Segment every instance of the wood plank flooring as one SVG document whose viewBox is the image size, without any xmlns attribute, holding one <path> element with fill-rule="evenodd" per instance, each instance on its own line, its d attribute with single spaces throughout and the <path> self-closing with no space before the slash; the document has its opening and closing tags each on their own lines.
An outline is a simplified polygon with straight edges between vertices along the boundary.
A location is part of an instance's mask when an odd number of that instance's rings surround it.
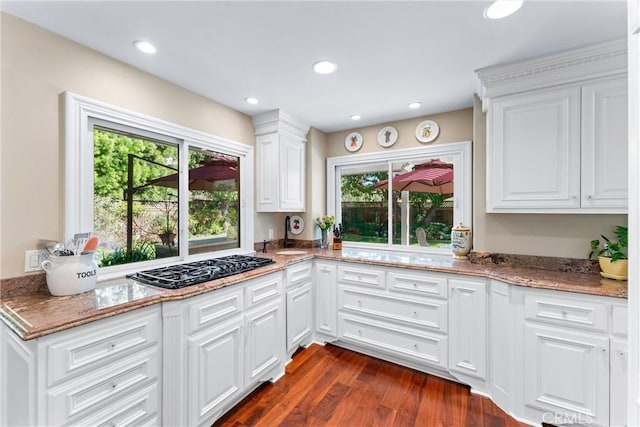
<svg viewBox="0 0 640 427">
<path fill-rule="evenodd" d="M 335 426 L 353 427 L 366 426 L 473 427 L 505 427 L 526 426 L 509 417 L 487 398 L 471 394 L 468 387 L 449 381 L 331 345 L 323 346 L 313 344 L 295 355 L 292 362 L 286 367 L 286 375 L 274 384 L 268 383 L 260 387 L 214 424 L 214 427 Z"/>
</svg>

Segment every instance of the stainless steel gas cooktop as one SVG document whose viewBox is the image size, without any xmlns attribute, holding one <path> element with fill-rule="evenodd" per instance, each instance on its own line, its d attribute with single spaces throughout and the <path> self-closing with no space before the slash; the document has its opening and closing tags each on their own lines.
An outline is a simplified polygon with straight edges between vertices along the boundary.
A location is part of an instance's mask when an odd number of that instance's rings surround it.
<svg viewBox="0 0 640 427">
<path fill-rule="evenodd" d="M 171 289 L 176 289 L 209 281 L 214 280 L 249 271 L 274 263 L 273 259 L 241 255 L 231 255 L 224 257 L 192 262 L 164 267 L 143 271 L 128 275 L 127 277 L 146 284 Z"/>
</svg>

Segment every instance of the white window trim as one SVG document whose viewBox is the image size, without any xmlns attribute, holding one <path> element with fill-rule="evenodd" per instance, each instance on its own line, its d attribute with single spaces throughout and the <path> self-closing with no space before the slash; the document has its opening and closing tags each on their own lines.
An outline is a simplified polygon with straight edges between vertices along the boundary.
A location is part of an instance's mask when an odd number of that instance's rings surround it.
<svg viewBox="0 0 640 427">
<path fill-rule="evenodd" d="M 253 195 L 254 191 L 254 162 L 253 147 L 115 106 L 69 92 L 63 93 L 65 117 L 64 138 L 65 149 L 64 160 L 65 177 L 64 188 L 64 239 L 70 239 L 75 233 L 93 231 L 93 127 L 90 123 L 94 120 L 110 122 L 123 126 L 142 130 L 163 135 L 183 141 L 187 146 L 199 147 L 236 156 L 240 159 L 240 178 L 241 182 L 239 231 L 240 235 L 240 247 L 233 250 L 216 252 L 216 256 L 232 253 L 248 253 L 254 251 Z M 106 268 L 101 269 L 100 280 L 120 276 L 129 271 L 139 270 L 141 265 L 145 267 L 190 259 L 211 258 L 210 254 L 189 255 L 185 254 L 173 258 Z M 188 149 L 182 151 L 180 162 L 181 185 L 180 194 L 188 194 L 188 168 L 181 166 L 187 164 Z M 187 241 L 188 231 L 186 227 L 181 227 L 179 231 L 182 241 Z M 188 212 L 187 203 L 181 204 L 180 216 L 185 219 Z"/>
<path fill-rule="evenodd" d="M 413 160 L 417 158 L 451 158 L 454 165 L 454 171 L 464 171 L 462 179 L 454 179 L 454 191 L 453 222 L 455 226 L 461 222 L 472 227 L 472 141 L 461 141 L 452 143 L 391 151 L 339 156 L 327 158 L 327 215 L 336 215 L 336 222 L 342 222 L 337 209 L 341 195 L 341 182 L 337 180 L 336 167 L 362 165 L 392 161 Z M 343 242 L 343 247 L 366 248 L 373 248 L 389 250 L 436 253 L 437 254 L 450 253 L 450 249 L 383 244 L 379 243 L 375 244 L 355 242 Z"/>
</svg>

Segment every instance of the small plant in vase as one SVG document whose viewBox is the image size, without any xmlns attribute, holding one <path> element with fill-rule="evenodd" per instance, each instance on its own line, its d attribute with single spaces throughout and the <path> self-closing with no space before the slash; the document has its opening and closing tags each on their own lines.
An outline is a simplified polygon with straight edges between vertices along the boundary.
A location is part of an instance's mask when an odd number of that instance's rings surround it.
<svg viewBox="0 0 640 427">
<path fill-rule="evenodd" d="M 628 235 L 628 228 L 623 226 L 616 226 L 614 232 L 617 240 L 612 240 L 601 234 L 603 242 L 598 239 L 592 240 L 590 243 L 591 249 L 590 258 L 597 256 L 601 270 L 601 276 L 618 280 L 627 280 L 628 262 L 627 257 Z"/>
<path fill-rule="evenodd" d="M 315 221 L 316 225 L 321 231 L 321 249 L 327 249 L 329 244 L 329 231 L 335 223 L 335 216 L 325 215 L 321 217 L 317 217 Z"/>
</svg>

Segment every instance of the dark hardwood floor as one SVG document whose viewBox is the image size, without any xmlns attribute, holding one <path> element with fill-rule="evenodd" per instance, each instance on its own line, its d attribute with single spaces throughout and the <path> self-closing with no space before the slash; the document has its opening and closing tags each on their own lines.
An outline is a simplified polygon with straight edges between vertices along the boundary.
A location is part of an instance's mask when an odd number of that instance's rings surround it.
<svg viewBox="0 0 640 427">
<path fill-rule="evenodd" d="M 286 369 L 286 375 L 274 384 L 268 383 L 260 387 L 214 424 L 215 427 L 272 426 L 346 426 L 350 427 L 367 426 L 413 426 L 428 427 L 451 426 L 482 426 L 499 427 L 526 426 L 509 417 L 488 399 L 470 393 L 469 388 L 456 383 L 330 345 L 322 346 L 314 344 L 296 354 Z"/>
</svg>

